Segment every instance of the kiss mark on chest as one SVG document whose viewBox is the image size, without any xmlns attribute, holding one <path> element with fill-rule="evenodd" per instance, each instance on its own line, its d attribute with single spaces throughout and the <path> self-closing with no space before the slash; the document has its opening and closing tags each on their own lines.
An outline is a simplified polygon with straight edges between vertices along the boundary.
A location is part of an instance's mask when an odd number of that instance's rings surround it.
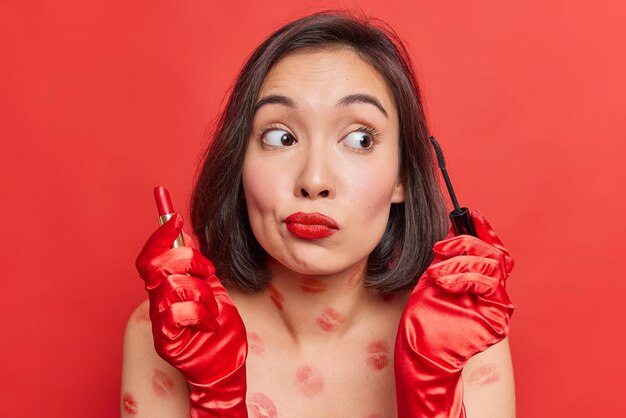
<svg viewBox="0 0 626 418">
<path fill-rule="evenodd" d="M 388 365 L 389 361 L 389 348 L 387 342 L 384 340 L 381 339 L 370 342 L 367 347 L 367 352 L 366 363 L 369 368 L 374 370 L 379 371 L 383 369 Z"/>
<path fill-rule="evenodd" d="M 314 365 L 307 364 L 297 369 L 294 382 L 298 391 L 307 396 L 315 395 L 323 390 L 324 386 L 324 378 L 322 374 Z"/>
<path fill-rule="evenodd" d="M 277 411 L 276 407 L 271 399 L 266 395 L 262 393 L 257 392 L 249 395 L 247 399 L 247 405 L 248 413 L 250 418 L 277 418 Z"/>
</svg>

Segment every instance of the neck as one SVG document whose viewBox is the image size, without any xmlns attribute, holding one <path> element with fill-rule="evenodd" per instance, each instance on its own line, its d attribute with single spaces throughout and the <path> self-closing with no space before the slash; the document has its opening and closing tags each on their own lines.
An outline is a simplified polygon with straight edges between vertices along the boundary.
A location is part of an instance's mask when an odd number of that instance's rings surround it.
<svg viewBox="0 0 626 418">
<path fill-rule="evenodd" d="M 307 340 L 311 337 L 317 341 L 323 336 L 331 339 L 343 336 L 356 325 L 364 312 L 371 312 L 372 308 L 381 300 L 376 292 L 366 289 L 362 286 L 367 266 L 366 259 L 345 270 L 331 275 L 306 275 L 295 272 L 274 261 L 270 261 L 267 266 L 270 277 L 269 294 L 277 314 L 284 323 L 286 328 L 296 342 Z"/>
</svg>

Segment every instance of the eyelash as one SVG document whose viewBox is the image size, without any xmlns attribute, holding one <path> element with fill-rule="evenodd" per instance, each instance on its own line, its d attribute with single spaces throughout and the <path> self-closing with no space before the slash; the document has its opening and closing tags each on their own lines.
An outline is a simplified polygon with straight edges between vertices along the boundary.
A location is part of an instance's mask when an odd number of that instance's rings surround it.
<svg viewBox="0 0 626 418">
<path fill-rule="evenodd" d="M 366 149 L 357 149 L 358 152 L 368 152 L 372 150 L 377 143 L 377 139 L 381 134 L 374 128 L 366 125 L 362 125 L 349 133 L 358 132 L 364 132 L 368 134 L 372 137 L 373 145 Z M 273 124 L 269 124 L 260 128 L 260 132 L 257 138 L 262 141 L 266 133 L 272 130 L 282 130 L 289 133 L 291 135 L 288 131 L 281 127 L 277 125 Z"/>
<path fill-rule="evenodd" d="M 268 131 L 275 130 L 281 130 L 286 131 L 285 129 L 273 124 L 269 124 L 260 128 L 260 132 L 258 136 L 258 140 L 262 140 L 264 136 Z"/>
</svg>

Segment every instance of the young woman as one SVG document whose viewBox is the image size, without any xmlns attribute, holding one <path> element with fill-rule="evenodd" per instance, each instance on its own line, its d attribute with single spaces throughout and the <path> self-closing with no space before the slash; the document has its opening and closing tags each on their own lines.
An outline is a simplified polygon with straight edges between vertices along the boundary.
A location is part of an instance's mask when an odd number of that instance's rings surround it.
<svg viewBox="0 0 626 418">
<path fill-rule="evenodd" d="M 285 25 L 258 47 L 243 68 L 207 152 L 193 195 L 191 221 L 200 246 L 171 248 L 184 223 L 178 214 L 152 234 L 136 261 L 150 298 L 129 319 L 125 338 L 121 414 L 150 417 L 513 417 L 515 408 L 512 366 L 506 337 L 513 307 L 505 292 L 505 282 L 514 262 L 480 212 L 472 212 L 478 238 L 450 233 L 446 210 L 438 187 L 419 90 L 405 48 L 392 31 L 341 13 L 318 13 Z"/>
</svg>

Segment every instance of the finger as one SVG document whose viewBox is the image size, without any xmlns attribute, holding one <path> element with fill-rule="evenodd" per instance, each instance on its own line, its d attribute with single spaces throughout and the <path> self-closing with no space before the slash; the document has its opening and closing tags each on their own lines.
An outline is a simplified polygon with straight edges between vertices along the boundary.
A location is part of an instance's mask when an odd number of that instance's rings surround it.
<svg viewBox="0 0 626 418">
<path fill-rule="evenodd" d="M 195 301 L 205 303 L 211 314 L 215 317 L 218 315 L 218 309 L 213 292 L 209 284 L 204 280 L 195 277 L 184 275 L 170 275 L 164 281 L 160 293 L 159 310 L 165 309 L 175 303 L 183 301 Z"/>
<path fill-rule="evenodd" d="M 172 320 L 176 325 L 181 327 L 192 326 L 201 330 L 209 332 L 218 330 L 220 326 L 218 322 L 204 303 L 196 301 L 175 302 L 171 307 Z"/>
<path fill-rule="evenodd" d="M 504 247 L 500 239 L 495 233 L 492 227 L 480 210 L 472 209 L 470 211 L 470 215 L 473 221 L 474 225 L 478 238 L 492 245 L 497 246 L 504 248 Z"/>
<path fill-rule="evenodd" d="M 498 260 L 502 259 L 503 255 L 502 251 L 481 240 L 478 238 L 468 235 L 461 235 L 441 241 L 437 242 L 433 247 L 433 251 L 439 259 L 445 259 L 461 255 L 469 255 L 494 259 Z"/>
<path fill-rule="evenodd" d="M 505 275 L 500 260 L 495 260 L 490 258 L 471 256 L 457 256 L 432 264 L 426 271 L 427 274 L 435 279 L 446 276 L 461 274 L 477 274 L 490 277 L 497 283 L 504 282 Z"/>
<path fill-rule="evenodd" d="M 153 333 L 155 340 L 161 336 L 172 342 L 177 342 L 178 349 L 181 341 L 193 338 L 193 330 L 198 329 L 202 331 L 211 332 L 217 331 L 220 327 L 215 318 L 211 318 L 210 315 L 206 315 L 198 302 L 190 301 L 188 302 L 178 302 L 165 311 L 154 314 L 157 319 L 153 321 Z M 170 357 L 173 353 L 168 349 L 160 356 Z M 165 347 L 168 345 L 160 344 L 155 344 L 155 348 Z"/>
<path fill-rule="evenodd" d="M 194 276 L 200 278 L 206 278 L 211 276 L 216 272 L 211 262 L 207 259 L 198 251 L 190 247 L 185 246 L 169 249 L 163 252 L 146 260 L 143 269 L 143 277 L 146 283 L 145 288 L 151 290 L 158 286 L 167 277 L 174 274 Z"/>
<path fill-rule="evenodd" d="M 511 272 L 514 266 L 514 260 L 513 258 L 500 239 L 496 234 L 494 230 L 483 214 L 478 210 L 470 210 L 470 215 L 472 218 L 475 228 L 478 237 L 485 242 L 493 246 L 502 252 L 505 258 L 505 268 L 508 274 Z"/>
<path fill-rule="evenodd" d="M 165 322 L 179 326 L 188 326 L 192 325 L 207 331 L 214 330 L 220 327 L 216 319 L 219 313 L 217 303 L 210 287 L 205 281 L 194 277 L 182 275 L 172 275 L 165 280 L 161 288 L 155 291 L 154 304 L 155 309 L 160 317 L 165 316 Z"/>
<path fill-rule="evenodd" d="M 499 288 L 492 295 L 488 295 L 489 297 L 478 296 L 478 299 L 482 307 L 481 310 L 484 316 L 491 318 L 495 318 L 502 314 L 500 312 L 506 312 L 508 316 L 512 316 L 515 306 L 511 301 L 508 294 L 504 288 Z"/>
<path fill-rule="evenodd" d="M 498 281 L 491 277 L 478 274 L 459 273 L 437 278 L 435 281 L 440 287 L 451 293 L 462 293 L 467 292 L 479 296 L 483 296 L 487 297 L 493 294 L 498 288 Z"/>
<path fill-rule="evenodd" d="M 185 245 L 195 249 L 198 250 L 200 249 L 198 241 L 195 236 L 190 235 L 183 231 L 183 236 L 185 244 Z"/>
<path fill-rule="evenodd" d="M 157 229 L 148 239 L 136 260 L 136 267 L 143 277 L 143 271 L 150 258 L 159 253 L 171 248 L 176 238 L 182 229 L 183 225 L 183 220 L 181 214 L 175 213 L 171 218 Z"/>
</svg>

